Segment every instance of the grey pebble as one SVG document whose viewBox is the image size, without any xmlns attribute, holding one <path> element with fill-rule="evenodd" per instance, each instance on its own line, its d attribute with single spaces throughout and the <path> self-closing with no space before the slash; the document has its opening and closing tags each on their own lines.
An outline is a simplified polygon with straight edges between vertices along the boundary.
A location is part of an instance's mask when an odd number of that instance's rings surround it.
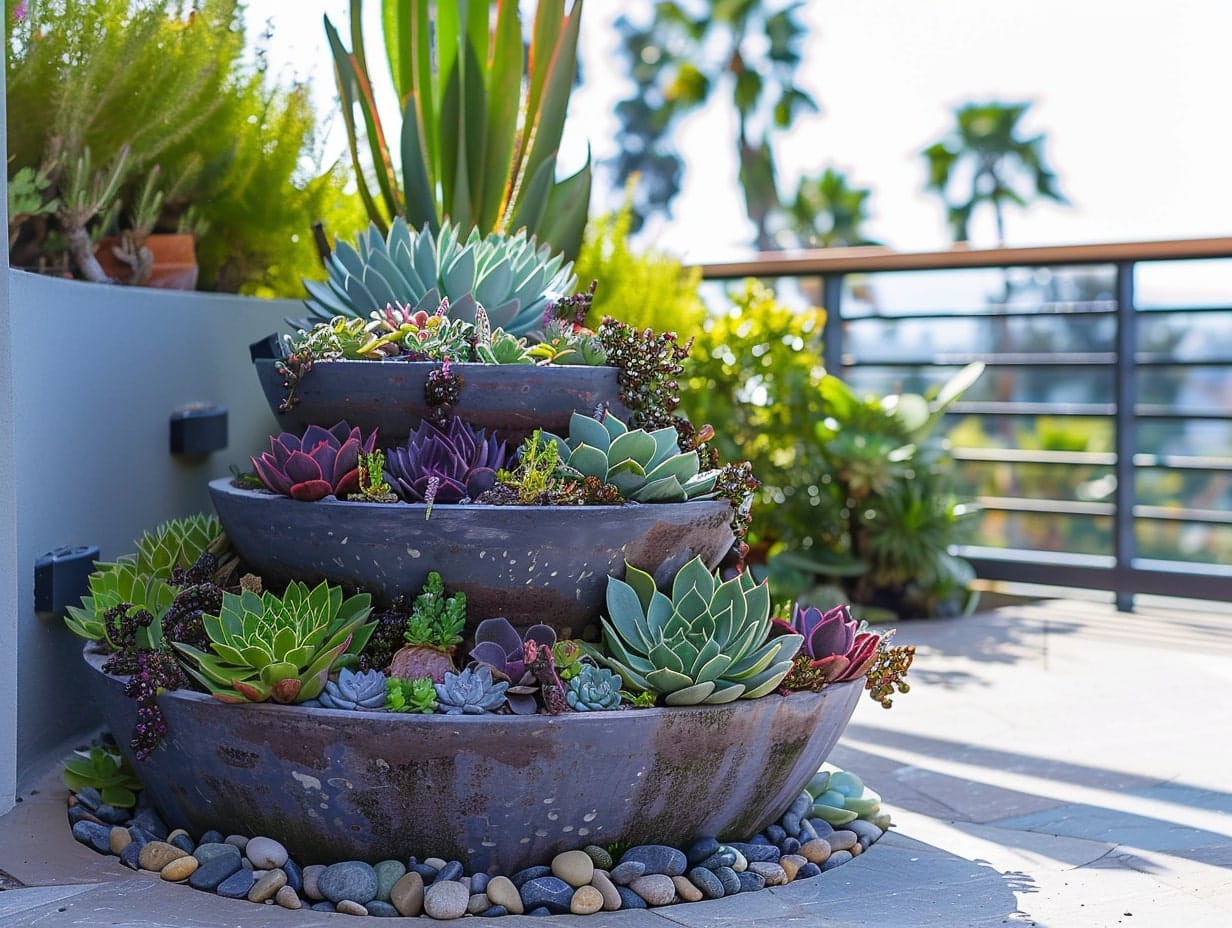
<svg viewBox="0 0 1232 928">
<path fill-rule="evenodd" d="M 637 878 L 645 874 L 646 867 L 644 862 L 636 860 L 623 861 L 609 872 L 609 876 L 613 883 L 620 885 L 627 885 Z"/>
<path fill-rule="evenodd" d="M 241 868 L 220 883 L 216 890 L 217 894 L 226 898 L 239 899 L 245 899 L 255 883 L 255 879 L 251 871 Z"/>
<path fill-rule="evenodd" d="M 442 920 L 450 920 L 460 918 L 467 913 L 470 895 L 462 884 L 455 881 L 436 881 L 425 889 L 423 908 L 424 914 L 431 918 Z"/>
<path fill-rule="evenodd" d="M 378 885 L 377 875 L 372 865 L 359 861 L 344 861 L 326 867 L 317 878 L 317 888 L 324 898 L 336 904 L 345 899 L 364 905 L 376 898 Z"/>
<path fill-rule="evenodd" d="M 707 868 L 698 866 L 689 871 L 688 877 L 693 884 L 700 890 L 707 899 L 716 899 L 721 898 L 726 894 L 723 883 L 713 871 Z"/>
<path fill-rule="evenodd" d="M 840 850 L 833 853 L 821 867 L 822 872 L 828 871 L 838 866 L 851 860 L 853 856 L 850 851 L 844 850 Z"/>
<path fill-rule="evenodd" d="M 639 895 L 627 886 L 619 885 L 616 888 L 621 900 L 621 909 L 644 909 L 648 908 L 646 901 Z"/>
<path fill-rule="evenodd" d="M 682 875 L 688 867 L 686 854 L 678 849 L 663 845 L 640 845 L 629 848 L 622 854 L 619 864 L 612 871 L 614 881 L 621 882 L 615 878 L 615 873 L 625 863 L 634 861 L 642 863 L 646 874 L 661 874 L 669 876 Z"/>
</svg>

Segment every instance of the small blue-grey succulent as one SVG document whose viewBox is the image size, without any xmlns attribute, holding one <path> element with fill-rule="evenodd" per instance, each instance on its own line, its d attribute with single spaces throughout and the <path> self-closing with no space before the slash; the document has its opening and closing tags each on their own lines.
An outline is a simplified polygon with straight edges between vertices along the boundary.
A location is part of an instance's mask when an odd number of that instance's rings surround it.
<svg viewBox="0 0 1232 928">
<path fill-rule="evenodd" d="M 484 664 L 473 669 L 467 668 L 456 674 L 447 672 L 443 683 L 435 684 L 439 711 L 448 714 L 480 714 L 497 711 L 506 700 L 506 690 L 510 684 L 504 681 L 494 681 L 491 669 Z"/>
<path fill-rule="evenodd" d="M 620 676 L 610 670 L 589 664 L 582 664 L 578 674 L 568 681 L 566 697 L 569 707 L 575 711 L 595 711 L 616 709 L 620 706 L 622 680 Z"/>
<path fill-rule="evenodd" d="M 387 692 L 385 676 L 378 668 L 356 673 L 344 667 L 339 673 L 337 681 L 329 680 L 318 698 L 322 706 L 328 708 L 352 710 L 365 709 L 381 709 L 385 706 Z"/>
</svg>

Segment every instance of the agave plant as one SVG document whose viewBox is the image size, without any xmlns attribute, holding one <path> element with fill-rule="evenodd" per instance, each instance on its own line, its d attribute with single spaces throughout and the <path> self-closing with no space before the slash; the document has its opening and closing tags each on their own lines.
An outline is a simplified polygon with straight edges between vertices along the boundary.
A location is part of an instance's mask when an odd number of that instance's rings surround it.
<svg viewBox="0 0 1232 928">
<path fill-rule="evenodd" d="M 442 216 L 485 233 L 524 229 L 572 256 L 578 254 L 592 185 L 589 160 L 574 176 L 556 182 L 556 159 L 576 70 L 576 53 L 583 2 L 575 0 L 566 15 L 564 0 L 538 2 L 533 28 L 524 33 L 518 3 L 477 3 L 440 5 L 430 0 L 384 0 L 383 39 L 401 111 L 401 158 L 396 160 L 382 126 L 398 124 L 378 115 L 362 36 L 362 2 L 351 0 L 351 52 L 327 19 L 326 26 L 359 192 L 371 219 L 383 229 L 391 218 L 404 215 L 415 227 L 438 228 Z"/>
<path fill-rule="evenodd" d="M 481 665 L 474 669 L 467 668 L 458 673 L 447 673 L 443 682 L 435 684 L 439 710 L 447 714 L 481 714 L 498 710 L 505 701 L 505 694 L 509 684 L 504 681 L 495 681 L 490 668 L 485 665 Z"/>
<path fill-rule="evenodd" d="M 473 229 L 467 237 L 447 220 L 436 234 L 428 227 L 417 233 L 398 217 L 386 237 L 374 226 L 358 237 L 356 247 L 339 240 L 326 264 L 329 279 L 324 282 L 304 281 L 311 298 L 304 301 L 315 317 L 325 320 L 350 317 L 366 320 L 373 314 L 395 306 L 404 314 L 433 313 L 446 304 L 451 319 L 475 325 L 481 306 L 489 325 L 517 337 L 542 330 L 549 303 L 571 292 L 576 283 L 571 264 L 522 231 L 514 235 L 481 234 Z"/>
<path fill-rule="evenodd" d="M 583 663 L 577 675 L 568 681 L 566 696 L 569 707 L 575 711 L 595 711 L 616 709 L 620 706 L 622 681 L 620 677 L 609 669 Z"/>
<path fill-rule="evenodd" d="M 349 668 L 341 668 L 337 680 L 328 680 L 318 698 L 323 707 L 349 710 L 380 709 L 385 706 L 387 695 L 386 676 L 379 670 L 375 669 L 359 672 L 353 671 Z"/>
<path fill-rule="evenodd" d="M 255 471 L 264 486 L 274 492 L 302 501 L 316 501 L 332 494 L 340 498 L 360 490 L 358 465 L 360 454 L 372 454 L 377 438 L 375 430 L 365 439 L 358 428 L 353 428 L 344 420 L 327 429 L 313 424 L 299 437 L 287 432 L 270 439 L 270 451 L 251 459 Z"/>
<path fill-rule="evenodd" d="M 470 653 L 471 667 L 486 666 L 491 669 L 494 679 L 504 679 L 511 683 L 506 693 L 512 711 L 516 714 L 535 714 L 538 710 L 537 694 L 539 687 L 536 677 L 526 666 L 526 642 L 533 641 L 544 648 L 553 649 L 557 642 L 556 631 L 548 625 L 539 624 L 530 627 L 523 636 L 505 617 L 493 617 L 481 621 L 475 631 L 475 644 Z"/>
<path fill-rule="evenodd" d="M 571 417 L 568 440 L 553 435 L 545 436 L 557 442 L 560 460 L 566 468 L 582 477 L 593 477 L 616 487 L 624 499 L 639 502 L 681 502 L 704 497 L 714 491 L 719 472 L 714 470 L 701 473 L 697 451 L 681 452 L 677 428 L 669 426 L 650 432 L 640 429 L 630 430 L 624 422 L 607 411 L 597 419 L 574 412 Z"/>
<path fill-rule="evenodd" d="M 305 583 L 292 581 L 281 598 L 268 590 L 260 595 L 247 589 L 240 594 L 224 593 L 220 615 L 203 615 L 203 623 L 210 640 L 210 653 L 181 642 L 171 642 L 184 657 L 186 670 L 218 699 L 225 702 L 300 702 L 320 696 L 331 671 L 344 655 L 358 655 L 375 626 L 365 623 L 371 609 L 368 593 L 344 598 L 341 588 L 322 582 L 310 591 Z"/>
<path fill-rule="evenodd" d="M 658 590 L 651 575 L 627 563 L 625 580 L 609 577 L 606 596 L 608 616 L 601 619 L 606 654 L 594 654 L 597 660 L 619 673 L 629 689 L 663 694 L 666 705 L 720 703 L 766 695 L 776 688 L 791 668 L 792 659 L 802 643 L 801 635 L 791 634 L 768 640 L 770 599 L 769 588 L 744 572 L 724 582 L 696 556 L 675 574 L 670 597 Z"/>
<path fill-rule="evenodd" d="M 804 608 L 796 605 L 790 623 L 779 619 L 772 619 L 772 631 L 803 636 L 800 655 L 808 659 L 810 669 L 820 672 L 828 684 L 856 679 L 864 675 L 877 657 L 882 636 L 866 630 L 867 625 L 855 621 L 846 605 L 840 605 L 824 613 L 815 607 Z"/>
<path fill-rule="evenodd" d="M 443 428 L 426 419 L 411 433 L 405 446 L 393 448 L 386 457 L 387 479 L 399 496 L 410 502 L 453 503 L 477 496 L 495 485 L 498 470 L 505 466 L 508 453 L 505 443 L 481 429 L 475 429 L 458 417 L 451 417 Z"/>
</svg>

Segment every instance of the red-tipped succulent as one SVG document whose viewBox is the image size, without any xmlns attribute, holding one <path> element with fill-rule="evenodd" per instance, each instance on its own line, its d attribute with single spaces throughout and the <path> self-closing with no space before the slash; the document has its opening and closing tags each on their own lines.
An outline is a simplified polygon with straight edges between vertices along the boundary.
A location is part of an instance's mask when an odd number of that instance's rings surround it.
<svg viewBox="0 0 1232 928">
<path fill-rule="evenodd" d="M 271 491 L 303 501 L 315 501 L 330 495 L 341 497 L 359 491 L 358 465 L 360 453 L 370 454 L 374 450 L 377 436 L 375 431 L 365 439 L 358 428 L 353 428 L 344 420 L 328 429 L 315 425 L 310 426 L 301 437 L 286 432 L 270 439 L 270 450 L 251 459 L 258 478 Z"/>
<path fill-rule="evenodd" d="M 799 655 L 808 658 L 810 669 L 821 673 L 828 684 L 856 679 L 864 674 L 876 659 L 881 638 L 878 634 L 864 630 L 862 625 L 852 618 L 847 605 L 840 605 L 824 613 L 814 607 L 802 608 L 797 604 L 790 623 L 779 619 L 772 620 L 775 633 L 803 635 L 804 639 Z"/>
</svg>

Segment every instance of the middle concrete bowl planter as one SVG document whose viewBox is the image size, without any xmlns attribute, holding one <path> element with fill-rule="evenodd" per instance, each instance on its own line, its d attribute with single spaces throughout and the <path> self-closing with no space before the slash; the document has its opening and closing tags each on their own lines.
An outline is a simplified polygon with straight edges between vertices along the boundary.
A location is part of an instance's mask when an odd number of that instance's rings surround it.
<svg viewBox="0 0 1232 928">
<path fill-rule="evenodd" d="M 731 504 L 720 500 L 614 506 L 533 506 L 435 505 L 429 518 L 424 504 L 383 504 L 326 499 L 307 503 L 263 491 L 235 488 L 229 478 L 221 478 L 209 484 L 213 505 L 236 552 L 256 572 L 271 583 L 328 581 L 363 588 L 379 603 L 419 591 L 429 571 L 439 571 L 451 590 L 465 592 L 474 622 L 490 616 L 503 616 L 522 629 L 539 621 L 553 626 L 561 637 L 593 637 L 604 602 L 608 575 L 623 577 L 625 560 L 665 581 L 696 555 L 713 570 L 732 546 Z"/>
<path fill-rule="evenodd" d="M 826 758 L 848 722 L 864 687 L 862 679 L 824 689 L 709 706 L 527 716 L 427 716 L 329 710 L 267 704 L 226 705 L 200 692 L 172 691 L 158 697 L 170 732 L 149 760 L 134 762 L 154 804 L 167 821 L 199 833 L 206 830 L 277 837 L 301 863 L 434 856 L 462 860 L 470 870 L 511 874 L 568 849 L 610 842 L 684 844 L 700 835 L 743 841 L 782 815 Z M 123 695 L 124 679 L 101 673 L 104 656 L 87 650 L 99 704 L 118 743 L 126 746 L 137 718 L 135 702 Z"/>
</svg>

